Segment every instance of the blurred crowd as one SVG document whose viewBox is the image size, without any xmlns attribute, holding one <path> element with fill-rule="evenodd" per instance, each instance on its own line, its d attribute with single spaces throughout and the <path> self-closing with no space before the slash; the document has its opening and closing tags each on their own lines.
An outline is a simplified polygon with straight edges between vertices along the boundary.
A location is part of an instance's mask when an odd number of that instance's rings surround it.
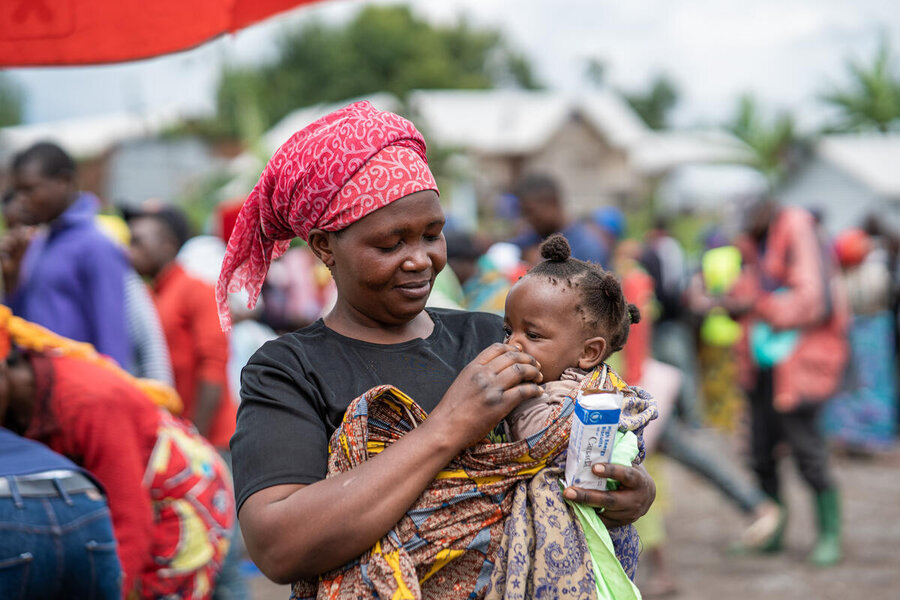
<svg viewBox="0 0 900 600">
<path fill-rule="evenodd" d="M 36 549 L 59 543 L 62 552 L 18 552 L 18 562 L 35 573 L 62 574 L 29 580 L 31 597 L 81 596 L 118 597 L 122 588 L 135 597 L 247 598 L 246 567 L 231 494 L 228 442 L 234 431 L 242 367 L 263 342 L 316 321 L 331 308 L 336 293 L 329 272 L 304 244 L 297 244 L 272 265 L 256 309 L 249 311 L 245 297 L 231 295 L 232 331 L 223 333 L 217 316 L 215 282 L 241 202 L 221 204 L 197 236 L 181 208 L 151 200 L 117 210 L 77 187 L 76 163 L 60 147 L 43 142 L 15 156 L 2 206 L 5 228 L 0 242 L 4 311 L 0 317 L 0 374 L 0 522 L 18 521 Z M 900 285 L 900 239 L 875 217 L 833 237 L 826 234 L 815 212 L 761 197 L 745 203 L 740 228 L 711 224 L 690 253 L 674 234 L 669 220 L 657 217 L 648 231 L 635 231 L 619 208 L 603 205 L 581 219 L 568 214 L 558 181 L 537 173 L 520 179 L 504 237 L 446 227 L 448 266 L 437 278 L 430 305 L 502 314 L 509 287 L 538 260 L 538 244 L 553 232 L 565 235 L 575 258 L 596 262 L 620 276 L 626 297 L 645 315 L 613 364 L 629 383 L 647 388 L 657 399 L 661 417 L 644 432 L 659 493 L 654 509 L 639 522 L 650 577 L 646 595 L 671 593 L 678 583 L 666 567 L 664 514 L 666 482 L 653 461 L 665 455 L 702 476 L 748 517 L 745 531 L 734 547 L 739 553 L 780 550 L 787 516 L 778 480 L 777 463 L 790 450 L 812 495 L 819 537 L 809 560 L 824 567 L 841 560 L 841 497 L 828 461 L 835 450 L 857 457 L 893 448 L 897 433 L 896 340 Z M 700 427 L 712 427 L 744 440 L 749 467 L 711 455 L 694 440 Z M 53 543 L 52 524 L 61 526 L 67 538 Z M 22 542 L 16 536 L 2 536 L 0 548 Z"/>
</svg>

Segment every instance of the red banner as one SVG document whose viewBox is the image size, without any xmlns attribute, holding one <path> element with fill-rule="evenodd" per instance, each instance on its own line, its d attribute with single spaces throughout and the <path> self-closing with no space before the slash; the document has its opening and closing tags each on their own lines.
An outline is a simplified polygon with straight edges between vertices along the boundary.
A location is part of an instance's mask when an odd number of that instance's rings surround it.
<svg viewBox="0 0 900 600">
<path fill-rule="evenodd" d="M 141 59 L 190 48 L 221 34 L 235 31 L 275 14 L 316 0 L 0 0 L 0 67 L 11 67 L 96 64 Z"/>
</svg>

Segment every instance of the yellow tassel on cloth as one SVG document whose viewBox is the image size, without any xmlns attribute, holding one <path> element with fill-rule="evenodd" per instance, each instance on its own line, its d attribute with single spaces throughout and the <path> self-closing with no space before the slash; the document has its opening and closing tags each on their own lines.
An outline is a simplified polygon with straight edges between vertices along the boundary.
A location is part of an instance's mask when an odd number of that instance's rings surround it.
<svg viewBox="0 0 900 600">
<path fill-rule="evenodd" d="M 10 342 L 24 349 L 52 356 L 62 356 L 80 359 L 105 368 L 128 380 L 141 390 L 157 405 L 176 415 L 183 411 L 183 404 L 176 390 L 171 386 L 155 380 L 136 378 L 120 367 L 110 358 L 97 352 L 91 344 L 76 341 L 60 336 L 41 326 L 13 315 L 8 307 L 0 305 L 0 335 L 7 339 L 0 341 L 0 352 L 5 351 L 4 356 L 8 355 Z"/>
</svg>

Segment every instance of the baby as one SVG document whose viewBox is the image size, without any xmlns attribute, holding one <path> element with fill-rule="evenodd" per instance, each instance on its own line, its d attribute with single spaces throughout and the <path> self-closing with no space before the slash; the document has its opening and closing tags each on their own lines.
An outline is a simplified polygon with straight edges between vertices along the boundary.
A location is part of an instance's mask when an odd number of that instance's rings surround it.
<svg viewBox="0 0 900 600">
<path fill-rule="evenodd" d="M 640 313 L 635 305 L 626 303 L 621 287 L 615 276 L 598 265 L 571 258 L 569 244 L 562 235 L 556 234 L 547 239 L 539 248 L 543 261 L 537 264 L 511 288 L 506 300 L 504 323 L 506 342 L 519 347 L 540 362 L 544 392 L 540 397 L 524 401 L 507 418 L 512 440 L 521 440 L 541 431 L 546 425 L 555 405 L 562 404 L 565 398 L 574 396 L 584 377 L 595 367 L 624 346 L 632 323 L 639 323 Z"/>
</svg>

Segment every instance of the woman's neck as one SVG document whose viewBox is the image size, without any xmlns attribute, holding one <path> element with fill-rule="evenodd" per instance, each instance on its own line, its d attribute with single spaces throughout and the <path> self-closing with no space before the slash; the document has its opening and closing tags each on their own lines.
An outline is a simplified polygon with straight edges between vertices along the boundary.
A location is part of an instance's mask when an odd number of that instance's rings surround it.
<svg viewBox="0 0 900 600">
<path fill-rule="evenodd" d="M 374 319 L 359 312 L 351 307 L 339 302 L 323 320 L 328 328 L 346 337 L 376 344 L 392 344 L 401 343 L 420 338 L 425 339 L 433 332 L 434 323 L 429 314 L 424 310 L 408 321 L 400 323 L 385 323 Z"/>
</svg>

